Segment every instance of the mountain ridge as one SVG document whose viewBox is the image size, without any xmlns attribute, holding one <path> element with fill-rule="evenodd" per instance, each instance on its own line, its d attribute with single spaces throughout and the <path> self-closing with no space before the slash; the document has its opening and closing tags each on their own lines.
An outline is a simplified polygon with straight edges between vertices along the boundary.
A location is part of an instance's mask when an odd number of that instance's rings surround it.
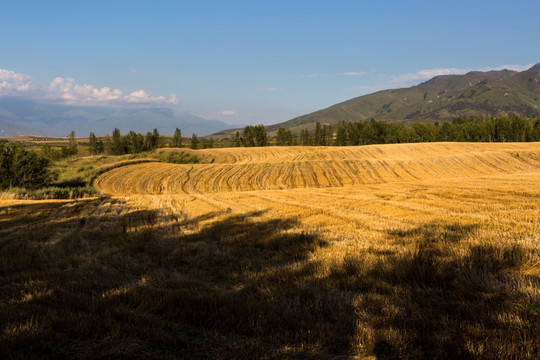
<svg viewBox="0 0 540 360">
<path fill-rule="evenodd" d="M 268 126 L 267 131 L 272 132 L 282 127 L 298 131 L 304 128 L 312 128 L 316 122 L 335 125 L 342 121 L 359 121 L 373 119 L 389 122 L 424 122 L 447 121 L 460 116 L 503 116 L 508 115 L 535 116 L 540 114 L 540 72 L 540 63 L 525 71 L 519 72 L 505 69 L 485 72 L 473 71 L 463 75 L 440 75 L 419 84 L 406 88 L 383 90 L 351 99 L 311 113 L 294 118 L 288 121 Z"/>
<path fill-rule="evenodd" d="M 185 136 L 195 133 L 199 135 L 208 135 L 232 126 L 217 120 L 209 120 L 199 117 L 188 112 L 179 112 L 168 108 L 152 107 L 139 107 L 135 108 L 117 107 L 79 106 L 40 102 L 34 100 L 5 97 L 0 97 L 0 137 L 6 137 L 22 135 L 57 136 L 67 136 L 72 129 L 79 135 L 85 135 L 92 131 L 99 135 L 110 134 L 117 127 L 124 133 L 130 130 L 144 133 L 156 127 L 162 134 L 172 134 L 177 126 Z"/>
</svg>

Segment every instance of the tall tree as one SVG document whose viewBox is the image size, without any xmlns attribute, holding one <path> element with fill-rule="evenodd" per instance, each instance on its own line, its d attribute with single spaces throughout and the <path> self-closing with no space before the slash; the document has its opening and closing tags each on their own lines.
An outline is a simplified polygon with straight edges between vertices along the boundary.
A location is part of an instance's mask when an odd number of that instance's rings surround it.
<svg viewBox="0 0 540 360">
<path fill-rule="evenodd" d="M 115 128 L 113 131 L 112 136 L 110 147 L 110 153 L 113 155 L 123 155 L 125 152 L 121 138 L 121 134 L 119 129 Z"/>
<path fill-rule="evenodd" d="M 196 134 L 194 132 L 192 135 L 190 147 L 192 149 L 197 149 L 199 144 L 199 140 Z"/>
<path fill-rule="evenodd" d="M 255 146 L 255 130 L 253 126 L 249 125 L 244 128 L 242 136 L 243 147 L 251 147 Z"/>
<path fill-rule="evenodd" d="M 69 142 L 68 149 L 70 155 L 76 155 L 78 154 L 78 150 L 77 143 L 75 136 L 75 131 L 71 131 L 68 141 Z"/>
<path fill-rule="evenodd" d="M 312 145 L 312 139 L 310 131 L 307 129 L 302 129 L 300 133 L 300 139 L 301 145 L 305 146 L 309 146 Z"/>
<path fill-rule="evenodd" d="M 276 138 L 277 145 L 284 146 L 288 146 L 292 145 L 292 137 L 291 130 L 289 129 L 285 129 L 281 126 L 278 130 Z"/>
<path fill-rule="evenodd" d="M 160 135 L 157 129 L 158 128 L 154 128 L 153 130 L 152 137 L 152 149 L 155 149 L 159 147 L 160 139 Z"/>
<path fill-rule="evenodd" d="M 338 124 L 336 136 L 335 145 L 340 146 L 346 146 L 348 141 L 347 136 L 347 127 L 346 123 L 343 121 Z"/>
<path fill-rule="evenodd" d="M 144 138 L 142 134 L 135 133 L 134 131 L 130 131 L 123 139 L 124 147 L 128 153 L 135 154 L 142 152 L 144 149 Z"/>
<path fill-rule="evenodd" d="M 176 129 L 173 136 L 173 142 L 172 146 L 175 147 L 181 147 L 182 145 L 182 137 L 181 130 L 178 128 L 176 128 Z"/>
<path fill-rule="evenodd" d="M 314 144 L 315 146 L 319 146 L 322 145 L 322 139 L 323 137 L 321 124 L 318 122 L 316 122 L 315 132 L 314 137 Z"/>
<path fill-rule="evenodd" d="M 89 151 L 91 155 L 96 155 L 97 153 L 97 140 L 95 135 L 94 132 L 90 132 L 89 137 Z"/>
<path fill-rule="evenodd" d="M 254 127 L 255 141 L 255 145 L 258 146 L 266 146 L 268 142 L 268 138 L 265 127 L 261 124 Z"/>
</svg>

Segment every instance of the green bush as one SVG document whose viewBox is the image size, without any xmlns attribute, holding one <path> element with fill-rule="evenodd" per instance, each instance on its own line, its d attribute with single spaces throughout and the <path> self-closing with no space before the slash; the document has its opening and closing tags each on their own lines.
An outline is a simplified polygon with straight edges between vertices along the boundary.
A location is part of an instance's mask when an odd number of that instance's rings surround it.
<svg viewBox="0 0 540 360">
<path fill-rule="evenodd" d="M 39 189 L 11 188 L 7 192 L 13 193 L 17 199 L 34 200 L 63 199 L 73 199 L 96 196 L 98 194 L 96 189 L 90 186 L 86 186 L 67 188 L 53 186 Z"/>
<path fill-rule="evenodd" d="M 12 187 L 19 187 L 31 189 L 36 189 L 44 187 L 48 185 L 58 177 L 49 168 L 50 164 L 50 160 L 32 151 L 26 151 L 22 145 L 23 144 L 0 142 L 0 190 L 6 189 Z"/>
<path fill-rule="evenodd" d="M 199 159 L 195 156 L 190 154 L 183 151 L 177 152 L 179 151 L 173 151 L 169 152 L 166 152 L 168 153 L 162 152 L 160 155 L 160 160 L 168 163 L 181 164 L 189 164 L 198 163 Z"/>
</svg>

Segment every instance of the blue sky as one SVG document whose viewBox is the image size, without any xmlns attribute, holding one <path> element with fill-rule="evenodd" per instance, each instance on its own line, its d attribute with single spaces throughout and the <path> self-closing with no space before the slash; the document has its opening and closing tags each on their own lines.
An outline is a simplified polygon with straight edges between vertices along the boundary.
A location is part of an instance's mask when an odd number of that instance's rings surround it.
<svg viewBox="0 0 540 360">
<path fill-rule="evenodd" d="M 380 89 L 410 86 L 436 75 L 507 67 L 519 70 L 540 61 L 540 2 L 536 1 L 339 1 L 203 1 L 6 1 L 0 2 L 0 91 L 0 95 L 59 97 L 70 103 L 129 104 L 148 104 L 166 106 L 234 124 L 253 123 L 277 123 Z"/>
</svg>

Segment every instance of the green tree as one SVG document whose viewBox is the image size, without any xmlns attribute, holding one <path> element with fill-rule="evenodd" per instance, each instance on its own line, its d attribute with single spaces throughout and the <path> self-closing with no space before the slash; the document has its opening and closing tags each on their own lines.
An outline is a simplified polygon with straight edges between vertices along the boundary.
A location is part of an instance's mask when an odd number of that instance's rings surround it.
<svg viewBox="0 0 540 360">
<path fill-rule="evenodd" d="M 199 140 L 196 134 L 194 133 L 193 133 L 191 138 L 191 142 L 190 147 L 192 149 L 197 149 L 199 144 Z"/>
<path fill-rule="evenodd" d="M 123 142 L 123 147 L 127 153 L 136 154 L 141 152 L 144 151 L 144 136 L 141 134 L 136 133 L 133 131 L 131 131 L 124 137 Z"/>
<path fill-rule="evenodd" d="M 347 127 L 346 123 L 343 121 L 338 124 L 335 142 L 335 145 L 342 146 L 346 146 L 348 141 L 347 131 Z"/>
<path fill-rule="evenodd" d="M 312 137 L 310 131 L 307 129 L 302 129 L 300 133 L 300 139 L 301 145 L 306 146 L 308 146 L 313 145 L 312 141 Z"/>
<path fill-rule="evenodd" d="M 173 141 L 172 146 L 175 147 L 182 147 L 182 137 L 181 130 L 178 128 L 176 128 L 176 129 L 173 136 Z"/>
<path fill-rule="evenodd" d="M 230 135 L 229 142 L 229 146 L 234 147 L 238 147 L 242 146 L 242 140 L 239 132 L 237 130 L 235 133 Z"/>
<path fill-rule="evenodd" d="M 326 146 L 332 145 L 333 137 L 333 128 L 331 124 L 326 124 L 328 125 L 323 125 L 322 129 L 321 144 L 321 145 Z"/>
<path fill-rule="evenodd" d="M 92 132 L 90 132 L 89 137 L 89 151 L 91 155 L 95 155 L 98 153 L 97 150 L 97 140 L 95 134 Z"/>
<path fill-rule="evenodd" d="M 249 125 L 244 128 L 242 136 L 243 147 L 251 147 L 255 146 L 255 130 L 253 126 Z"/>
<path fill-rule="evenodd" d="M 15 143 L 7 144 L 1 141 L 0 146 L 0 189 L 6 189 L 10 187 L 21 187 L 30 189 L 34 189 L 46 186 L 56 179 L 56 174 L 49 170 L 50 160 L 40 155 L 33 151 L 27 151 L 21 144 Z"/>
<path fill-rule="evenodd" d="M 68 144 L 69 155 L 70 155 L 74 156 L 78 154 L 78 150 L 77 143 L 75 135 L 75 131 L 71 131 L 71 132 L 68 139 Z"/>
<path fill-rule="evenodd" d="M 292 145 L 292 134 L 290 129 L 285 129 L 281 126 L 278 130 L 276 139 L 277 145 L 284 146 L 288 146 Z"/>
<path fill-rule="evenodd" d="M 110 141 L 107 145 L 106 149 L 108 154 L 113 155 L 121 155 L 125 154 L 125 151 L 123 142 L 122 142 L 120 130 L 117 128 L 115 128 L 112 133 L 112 136 Z"/>
<path fill-rule="evenodd" d="M 159 147 L 160 141 L 160 135 L 157 129 L 158 128 L 154 128 L 152 134 L 152 149 L 155 149 Z"/>
<path fill-rule="evenodd" d="M 313 145 L 318 146 L 320 146 L 322 143 L 322 139 L 323 135 L 322 132 L 322 128 L 320 122 L 316 122 L 316 125 L 314 134 Z"/>
<path fill-rule="evenodd" d="M 268 137 L 264 125 L 257 125 L 254 127 L 255 145 L 256 146 L 266 146 L 268 143 Z"/>
<path fill-rule="evenodd" d="M 60 154 L 55 150 L 52 148 L 50 144 L 44 144 L 41 149 L 41 152 L 42 156 L 54 161 L 54 160 L 58 160 L 60 158 Z"/>
<path fill-rule="evenodd" d="M 203 149 L 209 148 L 213 148 L 215 145 L 215 140 L 211 137 L 209 138 L 202 138 L 202 140 L 200 142 L 202 146 Z"/>
</svg>

